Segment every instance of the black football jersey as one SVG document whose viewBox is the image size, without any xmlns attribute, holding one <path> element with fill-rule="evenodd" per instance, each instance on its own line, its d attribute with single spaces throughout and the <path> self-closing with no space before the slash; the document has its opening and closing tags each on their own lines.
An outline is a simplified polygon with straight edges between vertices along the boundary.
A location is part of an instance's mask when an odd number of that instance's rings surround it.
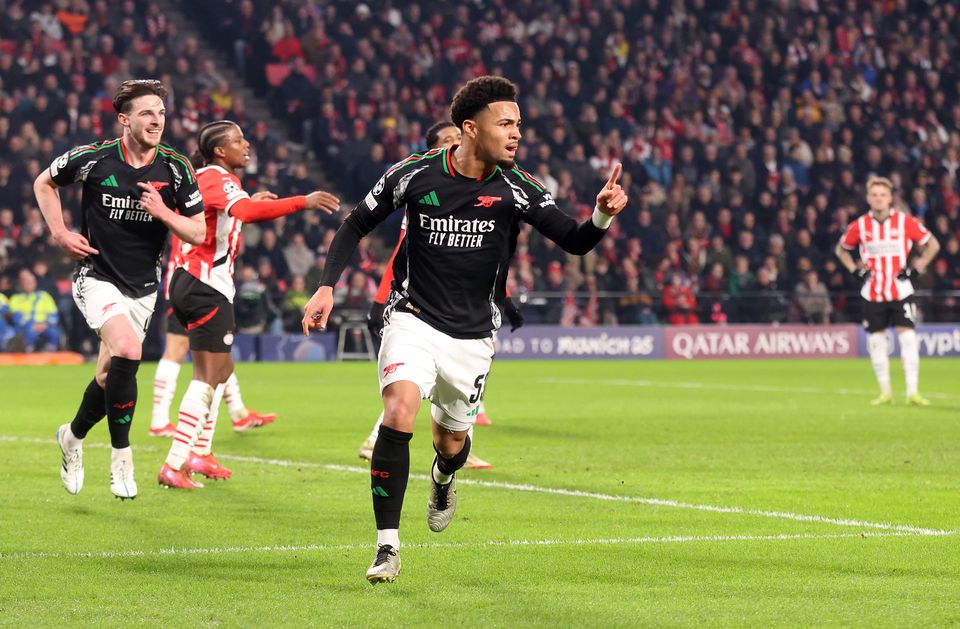
<svg viewBox="0 0 960 629">
<path fill-rule="evenodd" d="M 152 162 L 140 168 L 134 168 L 127 163 L 124 146 L 119 138 L 98 143 L 75 147 L 55 160 L 48 169 L 53 180 L 59 187 L 78 182 L 83 184 L 79 222 L 80 232 L 99 253 L 88 257 L 78 263 L 76 273 L 114 283 L 126 296 L 139 297 L 158 291 L 160 276 L 160 260 L 168 231 L 167 227 L 140 207 L 139 199 L 143 191 L 136 183 L 146 182 L 158 190 L 165 204 L 187 216 L 202 213 L 204 208 L 194 169 L 183 155 L 164 145 L 159 145 Z"/>
<path fill-rule="evenodd" d="M 484 338 L 500 327 L 499 300 L 520 221 L 528 223 L 569 252 L 582 255 L 592 249 L 606 232 L 588 220 L 580 224 L 557 208 L 555 201 L 539 182 L 518 167 L 507 169 L 497 166 L 476 180 L 455 172 L 451 157 L 452 147 L 412 155 L 390 169 L 346 219 L 329 252 L 322 283 L 333 287 L 346 265 L 357 241 L 399 207 L 407 208 L 407 232 L 393 265 L 393 290 L 384 317 L 397 310 L 410 312 L 437 329 L 455 338 Z"/>
</svg>

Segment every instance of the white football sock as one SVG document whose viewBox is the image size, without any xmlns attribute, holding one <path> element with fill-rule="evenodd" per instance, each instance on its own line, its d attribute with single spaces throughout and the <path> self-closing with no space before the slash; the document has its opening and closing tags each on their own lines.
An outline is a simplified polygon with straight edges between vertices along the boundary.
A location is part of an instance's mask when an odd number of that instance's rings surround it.
<svg viewBox="0 0 960 629">
<path fill-rule="evenodd" d="M 882 395 L 892 395 L 891 389 L 889 369 L 888 340 L 885 331 L 868 334 L 868 351 L 880 389 Z"/>
<path fill-rule="evenodd" d="M 176 391 L 177 381 L 181 366 L 178 362 L 161 359 L 157 366 L 154 381 L 154 397 L 151 424 L 151 428 L 160 429 L 170 423 L 169 416 L 169 410 Z"/>
<path fill-rule="evenodd" d="M 191 380 L 180 406 L 179 413 L 179 419 L 169 453 L 166 459 L 166 463 L 176 470 L 181 469 L 197 439 L 209 415 L 214 390 L 209 384 L 196 380 Z"/>
<path fill-rule="evenodd" d="M 400 548 L 400 543 L 398 529 L 385 529 L 379 530 L 378 528 L 377 535 L 377 543 L 378 547 L 384 545 L 390 545 L 396 550 Z"/>
<path fill-rule="evenodd" d="M 918 338 L 914 330 L 910 329 L 899 333 L 901 359 L 905 374 L 906 386 L 906 395 L 909 397 L 918 394 L 919 366 L 919 349 Z"/>
<path fill-rule="evenodd" d="M 379 434 L 380 427 L 383 422 L 384 414 L 382 410 L 369 436 L 367 440 L 375 442 Z"/>
<path fill-rule="evenodd" d="M 232 421 L 238 421 L 244 418 L 249 413 L 243 402 L 237 377 L 236 378 L 235 372 L 230 375 L 225 384 L 224 396 Z"/>
<path fill-rule="evenodd" d="M 218 417 L 220 404 L 224 393 L 225 384 L 219 384 L 215 390 L 212 398 L 210 411 L 206 422 L 195 444 L 192 449 L 193 452 L 201 456 L 205 456 L 211 454 L 212 448 L 212 441 L 214 434 Z"/>
</svg>

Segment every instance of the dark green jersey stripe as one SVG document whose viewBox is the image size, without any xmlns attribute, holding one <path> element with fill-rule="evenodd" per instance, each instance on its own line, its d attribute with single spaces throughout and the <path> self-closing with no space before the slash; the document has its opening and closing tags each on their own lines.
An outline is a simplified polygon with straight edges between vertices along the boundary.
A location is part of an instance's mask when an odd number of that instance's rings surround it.
<svg viewBox="0 0 960 629">
<path fill-rule="evenodd" d="M 522 178 L 522 179 L 536 188 L 539 192 L 543 192 L 544 188 L 540 184 L 534 180 L 528 175 L 515 166 L 512 171 Z"/>
<path fill-rule="evenodd" d="M 182 155 L 173 150 L 163 146 L 164 145 L 158 145 L 158 151 L 163 153 L 164 155 L 173 159 L 181 163 L 186 169 L 188 176 L 188 181 L 192 184 L 195 180 L 195 174 L 192 166 L 186 158 Z"/>
</svg>

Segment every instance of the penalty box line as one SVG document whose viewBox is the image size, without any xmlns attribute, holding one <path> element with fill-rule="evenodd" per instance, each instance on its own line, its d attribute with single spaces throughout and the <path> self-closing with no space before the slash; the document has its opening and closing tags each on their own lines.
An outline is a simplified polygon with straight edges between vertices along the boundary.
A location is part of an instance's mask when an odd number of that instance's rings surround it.
<svg viewBox="0 0 960 629">
<path fill-rule="evenodd" d="M 626 545 L 730 542 L 785 541 L 888 538 L 928 536 L 928 534 L 895 531 L 891 532 L 839 533 L 835 534 L 797 534 L 681 536 L 585 539 L 545 539 L 533 540 L 517 539 L 448 543 L 403 543 L 402 548 L 427 549 L 468 549 L 510 547 Z M 65 552 L 48 551 L 0 553 L 0 559 L 7 560 L 76 558 L 81 559 L 99 559 L 210 555 L 261 553 L 281 553 L 370 550 L 369 544 L 329 544 L 209 547 L 205 548 L 167 548 L 147 550 Z M 953 532 L 946 532 L 941 535 L 949 535 Z"/>
<path fill-rule="evenodd" d="M 736 514 L 857 528 L 907 533 L 914 535 L 933 536 L 952 535 L 957 531 L 898 524 L 779 511 L 754 509 L 735 506 L 723 506 L 693 503 L 666 499 L 628 496 L 549 487 L 465 478 L 459 478 L 459 484 L 533 493 L 637 504 L 717 513 Z M 363 467 L 224 454 L 217 454 L 221 460 L 285 467 L 306 468 L 369 475 L 369 468 Z M 0 435 L 0 441 L 52 444 L 53 440 L 37 438 Z M 410 474 L 411 479 L 430 481 L 429 474 Z M 150 446 L 138 446 L 138 451 L 159 452 L 158 448 Z M 89 444 L 89 447 L 108 448 L 110 444 Z"/>
</svg>

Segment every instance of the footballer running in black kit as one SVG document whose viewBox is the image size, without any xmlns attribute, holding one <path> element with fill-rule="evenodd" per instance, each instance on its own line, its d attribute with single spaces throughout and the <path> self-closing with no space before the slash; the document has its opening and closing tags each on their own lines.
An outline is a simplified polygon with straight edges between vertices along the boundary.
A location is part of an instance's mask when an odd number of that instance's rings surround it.
<svg viewBox="0 0 960 629">
<path fill-rule="evenodd" d="M 431 490 L 427 504 L 427 523 L 432 532 L 441 532 L 451 523 L 456 507 L 455 473 L 463 466 L 471 450 L 468 430 L 476 418 L 493 354 L 492 332 L 500 327 L 501 314 L 496 304 L 503 276 L 507 273 L 513 235 L 520 222 L 526 222 L 571 253 L 583 255 L 599 243 L 614 216 L 627 205 L 627 195 L 617 183 L 621 166 L 617 165 L 599 195 L 593 217 L 579 224 L 561 211 L 544 187 L 512 162 L 521 136 L 515 84 L 500 77 L 484 76 L 470 81 L 454 95 L 450 118 L 462 131 L 461 145 L 411 156 L 390 169 L 345 221 L 332 242 L 319 288 L 306 306 L 303 322 L 304 333 L 315 328 L 324 329 L 333 306 L 332 290 L 360 239 L 400 206 L 407 206 L 407 234 L 393 264 L 394 284 L 384 315 L 384 333 L 378 363 L 384 418 L 371 459 L 371 485 L 377 530 L 377 551 L 365 577 L 372 583 L 395 581 L 400 571 L 398 526 L 409 472 L 409 443 L 421 399 L 430 399 L 435 456 L 431 472 Z"/>
<path fill-rule="evenodd" d="M 73 422 L 60 426 L 56 437 L 62 453 L 61 480 L 68 493 L 77 494 L 83 486 L 82 442 L 90 429 L 106 415 L 112 444 L 110 490 L 120 499 L 136 498 L 137 492 L 129 434 L 137 403 L 136 377 L 141 357 L 141 346 L 156 301 L 159 284 L 160 257 L 169 230 L 191 245 L 203 242 L 205 231 L 202 199 L 192 167 L 183 155 L 159 143 L 165 126 L 164 87 L 158 80 L 132 80 L 121 83 L 112 101 L 124 134 L 120 138 L 77 147 L 62 155 L 37 177 L 34 187 L 38 205 L 50 229 L 54 242 L 78 263 L 73 282 L 73 298 L 89 326 L 96 331 L 101 340 L 95 378 L 88 384 Z M 58 187 L 81 182 L 80 233 L 69 232 L 64 224 Z"/>
<path fill-rule="evenodd" d="M 167 241 L 168 227 L 141 208 L 139 182 L 146 182 L 158 192 L 165 205 L 180 208 L 182 215 L 193 216 L 203 212 L 201 195 L 193 169 L 185 157 L 163 144 L 157 145 L 153 160 L 145 167 L 135 168 L 128 163 L 122 142 L 119 138 L 72 149 L 53 162 L 50 167 L 51 178 L 59 187 L 78 182 L 83 184 L 80 231 L 100 253 L 78 262 L 75 279 L 89 277 L 109 282 L 117 286 L 124 295 L 137 298 L 156 293 L 159 286 L 163 248 Z"/>
<path fill-rule="evenodd" d="M 487 338 L 500 326 L 501 313 L 496 304 L 496 288 L 502 284 L 508 270 L 511 233 L 520 221 L 528 223 L 572 253 L 583 255 L 594 247 L 606 232 L 589 221 L 579 224 L 558 209 L 551 195 L 532 177 L 516 166 L 508 168 L 496 165 L 476 180 L 458 173 L 450 160 L 456 146 L 412 155 L 389 170 L 346 221 L 327 257 L 323 284 L 342 273 L 357 243 L 397 208 L 407 205 L 407 234 L 393 263 L 394 290 L 385 312 L 387 322 L 393 311 L 409 312 L 443 333 L 458 339 Z"/>
</svg>

